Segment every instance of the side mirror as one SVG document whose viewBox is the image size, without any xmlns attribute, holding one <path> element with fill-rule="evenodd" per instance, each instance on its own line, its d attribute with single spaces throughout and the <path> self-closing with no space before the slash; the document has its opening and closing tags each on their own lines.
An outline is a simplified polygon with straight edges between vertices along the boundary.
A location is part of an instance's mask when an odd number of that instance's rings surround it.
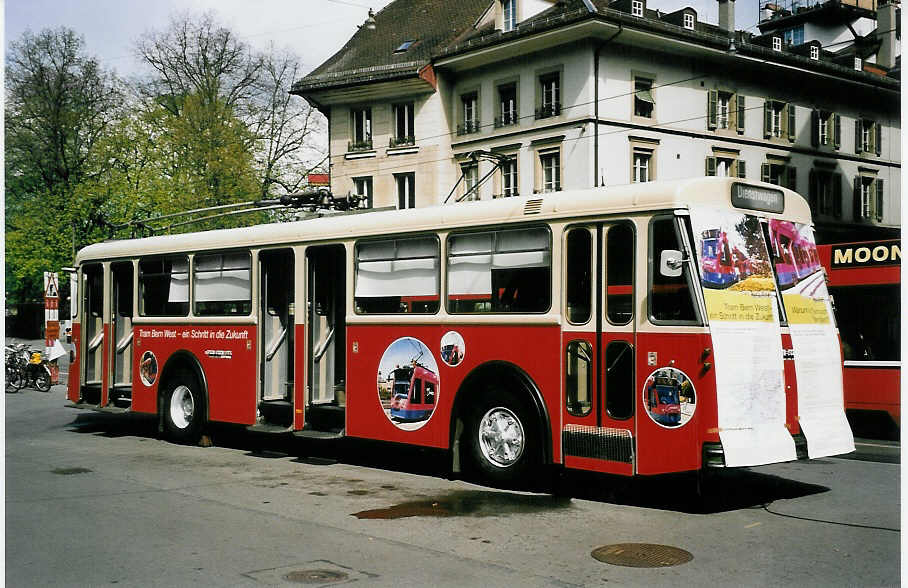
<svg viewBox="0 0 908 588">
<path fill-rule="evenodd" d="M 660 256 L 660 274 L 665 277 L 677 277 L 681 276 L 683 263 L 685 260 L 683 254 L 677 250 L 662 250 Z"/>
</svg>

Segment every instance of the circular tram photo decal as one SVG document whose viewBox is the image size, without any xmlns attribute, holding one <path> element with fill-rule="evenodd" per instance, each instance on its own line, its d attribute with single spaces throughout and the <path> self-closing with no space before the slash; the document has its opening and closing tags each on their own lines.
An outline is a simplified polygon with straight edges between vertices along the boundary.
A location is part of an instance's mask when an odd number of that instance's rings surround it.
<svg viewBox="0 0 908 588">
<path fill-rule="evenodd" d="M 158 366 L 156 356 L 150 351 L 146 351 L 142 356 L 140 362 L 140 374 L 142 382 L 146 386 L 152 386 L 156 380 L 158 371 Z"/>
<path fill-rule="evenodd" d="M 663 427 L 672 428 L 683 426 L 693 417 L 696 407 L 696 394 L 693 384 L 686 374 L 680 370 L 672 367 L 665 367 L 653 371 L 645 382 L 643 392 L 643 402 L 649 416 L 654 422 Z"/>
<path fill-rule="evenodd" d="M 378 370 L 378 394 L 383 411 L 390 421 L 400 429 L 410 431 L 419 429 L 429 421 L 436 407 L 440 390 L 437 361 L 428 347 L 418 339 L 410 337 L 403 337 L 392 342 L 385 351 L 381 359 Z"/>
<path fill-rule="evenodd" d="M 464 340 L 460 333 L 456 331 L 449 331 L 442 336 L 440 355 L 445 364 L 451 367 L 455 367 L 463 361 L 466 349 Z"/>
</svg>

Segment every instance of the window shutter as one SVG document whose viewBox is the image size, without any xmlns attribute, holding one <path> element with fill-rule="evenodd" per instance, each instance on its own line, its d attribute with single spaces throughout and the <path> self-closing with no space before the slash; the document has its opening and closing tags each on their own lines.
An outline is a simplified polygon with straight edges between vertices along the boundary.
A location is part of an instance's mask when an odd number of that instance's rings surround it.
<svg viewBox="0 0 908 588">
<path fill-rule="evenodd" d="M 793 166 L 788 166 L 786 171 L 787 171 L 787 187 L 792 190 L 797 191 L 796 172 L 797 168 Z"/>
<path fill-rule="evenodd" d="M 819 127 L 820 113 L 815 109 L 811 111 L 811 143 L 813 147 L 819 147 Z"/>
<path fill-rule="evenodd" d="M 836 218 L 841 218 L 842 214 L 842 175 L 837 173 L 832 175 L 833 216 Z"/>
<path fill-rule="evenodd" d="M 761 166 L 761 181 L 766 183 L 770 183 L 770 163 L 762 163 Z"/>
<path fill-rule="evenodd" d="M 853 218 L 856 222 L 862 220 L 861 193 L 861 176 L 854 177 L 853 186 Z"/>
<path fill-rule="evenodd" d="M 883 179 L 877 179 L 875 183 L 876 188 L 875 192 L 875 202 L 874 204 L 876 220 L 880 223 L 883 219 L 883 206 L 884 202 L 883 193 Z"/>
<path fill-rule="evenodd" d="M 854 135 L 855 141 L 855 153 L 860 154 L 862 151 L 862 123 L 861 119 L 855 119 L 855 131 Z"/>
<path fill-rule="evenodd" d="M 786 105 L 787 110 L 787 114 L 788 128 L 787 127 L 788 138 L 790 142 L 794 142 L 796 138 L 796 108 L 794 104 L 790 103 Z"/>
<path fill-rule="evenodd" d="M 812 215 L 817 215 L 819 209 L 818 205 L 817 182 L 816 171 L 812 169 L 809 172 L 809 177 L 808 200 Z"/>
<path fill-rule="evenodd" d="M 737 168 L 736 172 L 736 177 L 744 179 L 746 176 L 745 161 L 742 159 L 738 159 L 736 162 Z"/>
<path fill-rule="evenodd" d="M 881 123 L 874 123 L 874 140 L 873 138 L 874 144 L 875 152 L 877 156 L 881 155 Z"/>
<path fill-rule="evenodd" d="M 736 107 L 737 113 L 736 120 L 737 130 L 739 133 L 743 133 L 745 129 L 745 97 L 741 94 L 736 94 Z"/>
<path fill-rule="evenodd" d="M 771 138 L 772 122 L 772 102 L 767 98 L 764 102 L 764 138 Z"/>
<path fill-rule="evenodd" d="M 707 157 L 705 167 L 706 167 L 705 174 L 707 176 L 716 176 L 716 170 L 717 164 L 716 157 Z"/>
<path fill-rule="evenodd" d="M 707 122 L 709 131 L 717 128 L 717 112 L 718 90 L 708 90 L 708 113 Z"/>
<path fill-rule="evenodd" d="M 839 114 L 832 114 L 833 122 L 833 143 L 835 149 L 839 149 L 841 145 L 841 118 Z"/>
</svg>

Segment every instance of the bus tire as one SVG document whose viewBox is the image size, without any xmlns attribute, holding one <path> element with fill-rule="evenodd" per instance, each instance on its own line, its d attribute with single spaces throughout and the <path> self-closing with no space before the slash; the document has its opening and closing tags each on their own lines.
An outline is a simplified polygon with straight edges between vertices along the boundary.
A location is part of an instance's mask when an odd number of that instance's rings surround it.
<svg viewBox="0 0 908 588">
<path fill-rule="evenodd" d="M 485 481 L 499 485 L 508 485 L 526 481 L 539 453 L 538 445 L 540 441 L 534 413 L 518 398 L 509 391 L 491 391 L 477 402 L 471 416 L 467 434 L 471 461 L 478 475 Z"/>
<path fill-rule="evenodd" d="M 169 379 L 163 397 L 164 428 L 168 438 L 178 443 L 185 443 L 189 444 L 199 442 L 205 422 L 205 403 L 203 391 L 196 377 L 189 371 L 180 371 L 174 377 Z"/>
</svg>

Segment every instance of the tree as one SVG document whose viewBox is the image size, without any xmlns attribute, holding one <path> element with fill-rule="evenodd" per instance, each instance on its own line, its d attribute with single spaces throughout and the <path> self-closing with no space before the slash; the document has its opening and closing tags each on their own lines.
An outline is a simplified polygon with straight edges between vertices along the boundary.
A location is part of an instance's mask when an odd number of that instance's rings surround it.
<svg viewBox="0 0 908 588">
<path fill-rule="evenodd" d="M 97 143 L 117 116 L 122 96 L 116 77 L 101 68 L 96 60 L 84 54 L 84 42 L 73 30 L 62 28 L 34 34 L 28 31 L 11 44 L 6 63 L 5 142 L 6 289 L 8 302 L 37 298 L 41 294 L 43 272 L 71 263 L 72 241 L 83 245 L 98 226 L 98 216 L 77 217 L 78 207 L 73 198 L 75 189 L 91 172 L 89 163 Z"/>
<path fill-rule="evenodd" d="M 272 196 L 275 190 L 290 192 L 297 190 L 310 170 L 325 162 L 325 149 L 314 140 L 324 125 L 324 118 L 304 101 L 290 95 L 290 88 L 299 72 L 299 61 L 290 54 L 271 50 L 267 53 L 254 52 L 228 29 L 219 25 L 210 13 L 195 18 L 186 15 L 172 19 L 168 30 L 149 33 L 139 41 L 137 49 L 141 59 L 151 67 L 155 77 L 140 88 L 146 99 L 156 102 L 176 117 L 183 117 L 188 104 L 195 109 L 194 116 L 224 121 L 223 112 L 244 124 L 248 133 L 234 135 L 253 156 L 258 178 L 258 186 L 254 193 L 244 193 L 241 199 Z"/>
</svg>

